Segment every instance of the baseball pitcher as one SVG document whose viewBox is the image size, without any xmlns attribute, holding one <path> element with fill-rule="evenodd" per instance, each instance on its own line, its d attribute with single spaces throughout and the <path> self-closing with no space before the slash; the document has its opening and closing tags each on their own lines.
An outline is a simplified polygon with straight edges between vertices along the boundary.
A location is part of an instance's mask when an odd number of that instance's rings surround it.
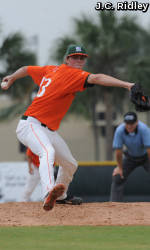
<svg viewBox="0 0 150 250">
<path fill-rule="evenodd" d="M 98 85 L 120 87 L 130 90 L 134 84 L 120 80 L 104 74 L 94 74 L 84 71 L 83 68 L 86 62 L 88 55 L 84 47 L 79 45 L 70 45 L 66 50 L 64 63 L 59 66 L 52 65 L 40 67 L 41 66 L 26 66 L 22 67 L 12 74 L 3 78 L 3 84 L 1 87 L 6 90 L 18 79 L 28 76 L 32 77 L 33 82 L 39 86 L 39 90 L 36 96 L 20 120 L 16 131 L 18 139 L 26 146 L 30 148 L 32 152 L 38 155 L 40 160 L 39 172 L 43 191 L 44 199 L 43 208 L 47 211 L 52 209 L 57 199 L 60 198 L 64 199 L 70 182 L 71 182 L 74 174 L 77 169 L 77 162 L 70 151 L 67 145 L 57 131 L 62 120 L 69 108 L 77 92 L 83 92 L 86 88 L 96 84 Z M 55 183 L 54 176 L 54 168 L 53 170 L 54 158 L 58 164 L 62 166 Z"/>
</svg>

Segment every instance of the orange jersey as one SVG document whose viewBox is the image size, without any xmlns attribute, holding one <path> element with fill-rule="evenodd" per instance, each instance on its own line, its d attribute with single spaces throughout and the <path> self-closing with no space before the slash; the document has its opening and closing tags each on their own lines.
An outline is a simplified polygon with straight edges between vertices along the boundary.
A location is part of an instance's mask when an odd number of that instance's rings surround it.
<svg viewBox="0 0 150 250">
<path fill-rule="evenodd" d="M 39 160 L 39 156 L 35 154 L 28 148 L 26 152 L 26 155 L 30 157 L 32 163 L 37 167 L 39 167 L 40 163 Z"/>
<path fill-rule="evenodd" d="M 40 122 L 45 124 L 49 128 L 56 131 L 59 127 L 61 121 L 68 110 L 75 96 L 76 92 L 85 90 L 84 85 L 87 78 L 90 73 L 85 71 L 62 64 L 63 65 L 57 66 L 42 66 L 44 67 L 36 66 L 28 66 L 27 70 L 29 74 L 37 85 L 39 85 L 39 90 L 37 95 L 34 99 L 31 105 L 29 106 L 24 115 L 33 117 L 37 118 Z"/>
</svg>

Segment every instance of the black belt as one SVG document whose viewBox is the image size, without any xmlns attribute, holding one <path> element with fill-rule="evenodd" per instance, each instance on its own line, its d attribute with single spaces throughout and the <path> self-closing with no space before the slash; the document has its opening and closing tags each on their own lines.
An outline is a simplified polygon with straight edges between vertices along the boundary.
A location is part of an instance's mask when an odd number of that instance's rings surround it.
<svg viewBox="0 0 150 250">
<path fill-rule="evenodd" d="M 138 163 L 138 162 L 143 163 L 147 160 L 148 160 L 148 155 L 146 152 L 144 155 L 137 157 L 129 155 L 129 153 L 128 152 L 124 152 L 124 155 L 130 160 L 134 161 Z"/>
<path fill-rule="evenodd" d="M 28 118 L 29 117 L 24 115 L 20 118 L 23 120 L 27 120 Z M 41 126 L 46 127 L 51 131 L 53 132 L 55 131 L 51 129 L 46 126 L 45 124 L 41 123 Z M 34 118 L 34 117 L 33 116 L 33 118 Z"/>
</svg>

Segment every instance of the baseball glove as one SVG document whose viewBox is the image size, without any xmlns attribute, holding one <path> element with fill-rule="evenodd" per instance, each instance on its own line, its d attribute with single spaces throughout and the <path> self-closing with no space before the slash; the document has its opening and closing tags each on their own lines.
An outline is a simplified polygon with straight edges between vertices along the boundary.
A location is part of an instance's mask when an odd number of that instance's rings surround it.
<svg viewBox="0 0 150 250">
<path fill-rule="evenodd" d="M 145 95 L 144 94 L 143 90 L 141 86 L 141 85 L 136 83 L 136 84 L 133 85 L 130 91 L 130 94 L 131 102 L 135 104 L 135 109 L 140 112 L 142 112 L 149 111 L 150 109 L 150 97 Z"/>
</svg>

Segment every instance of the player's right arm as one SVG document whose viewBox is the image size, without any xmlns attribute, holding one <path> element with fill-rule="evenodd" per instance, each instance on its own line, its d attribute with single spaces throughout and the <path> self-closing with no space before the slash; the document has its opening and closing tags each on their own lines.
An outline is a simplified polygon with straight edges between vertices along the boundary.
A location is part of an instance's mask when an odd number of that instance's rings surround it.
<svg viewBox="0 0 150 250">
<path fill-rule="evenodd" d="M 18 79 L 22 78 L 26 76 L 28 76 L 27 66 L 24 66 L 20 68 L 12 74 L 5 77 L 4 77 L 2 81 L 5 82 L 7 82 L 7 86 L 4 88 L 2 89 L 6 90 Z"/>
<path fill-rule="evenodd" d="M 118 173 L 121 177 L 122 179 L 123 177 L 123 171 L 122 162 L 123 154 L 122 149 L 116 149 L 115 152 L 116 159 L 117 163 L 117 167 L 115 168 L 113 172 L 113 176 L 117 175 Z"/>
<path fill-rule="evenodd" d="M 118 126 L 115 132 L 113 142 L 113 148 L 115 151 L 115 156 L 117 164 L 117 166 L 114 170 L 112 175 L 114 176 L 118 174 L 123 178 L 123 164 L 122 166 L 123 158 L 123 149 L 122 151 L 123 145 L 123 136 L 124 126 L 123 124 L 119 126 Z"/>
</svg>

